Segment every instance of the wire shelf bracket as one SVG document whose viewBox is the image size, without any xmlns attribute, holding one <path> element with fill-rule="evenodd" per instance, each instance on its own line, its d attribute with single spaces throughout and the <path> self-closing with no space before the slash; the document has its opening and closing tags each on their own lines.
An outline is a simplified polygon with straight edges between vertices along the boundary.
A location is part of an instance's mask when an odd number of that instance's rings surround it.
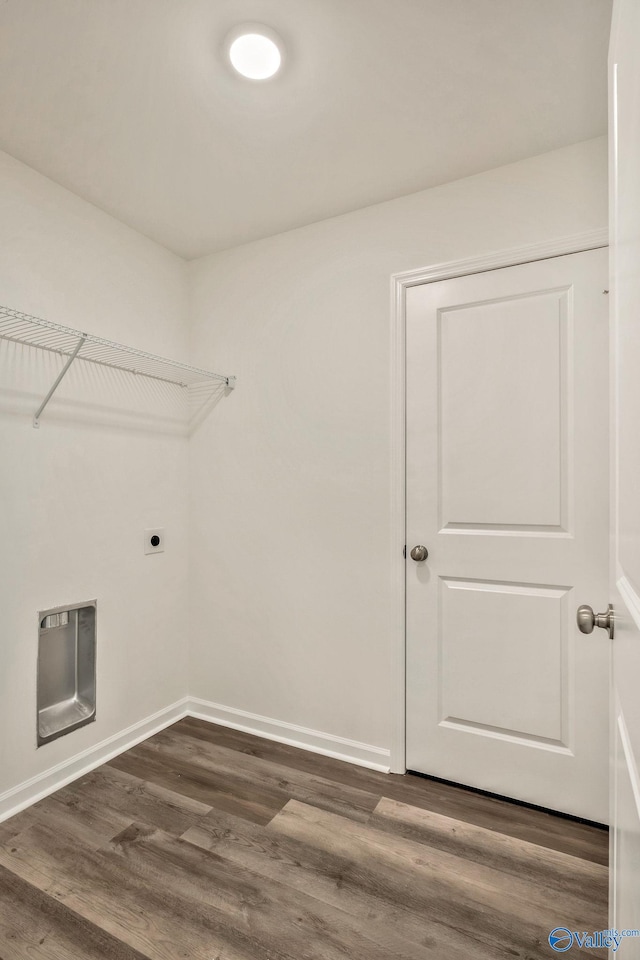
<svg viewBox="0 0 640 960">
<path fill-rule="evenodd" d="M 234 390 L 237 380 L 236 376 L 227 376 L 161 357 L 37 317 L 8 307 L 0 306 L 0 338 L 49 351 L 67 358 L 62 369 L 34 415 L 33 426 L 38 429 L 42 414 L 74 362 L 79 360 L 180 386 L 186 388 L 214 382 L 223 383 L 228 390 Z"/>
<path fill-rule="evenodd" d="M 33 418 L 33 424 L 34 428 L 39 428 L 40 424 L 39 420 L 41 415 L 77 356 L 81 348 L 86 341 L 86 335 L 82 335 L 79 340 L 73 352 L 68 358 L 62 370 L 56 379 L 45 397 L 39 407 Z"/>
</svg>

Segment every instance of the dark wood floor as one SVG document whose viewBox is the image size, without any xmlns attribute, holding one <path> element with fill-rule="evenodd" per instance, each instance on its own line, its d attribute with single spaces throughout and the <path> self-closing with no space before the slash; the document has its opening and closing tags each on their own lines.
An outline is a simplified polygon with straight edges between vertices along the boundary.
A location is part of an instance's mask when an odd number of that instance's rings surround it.
<svg viewBox="0 0 640 960">
<path fill-rule="evenodd" d="M 607 928 L 607 832 L 421 778 L 388 776 L 187 718 L 0 825 L 0 960 L 306 960 L 537 960 L 554 956 L 546 938 L 555 926 L 592 931 Z M 602 951 L 573 949 L 572 953 L 604 958 Z"/>
</svg>

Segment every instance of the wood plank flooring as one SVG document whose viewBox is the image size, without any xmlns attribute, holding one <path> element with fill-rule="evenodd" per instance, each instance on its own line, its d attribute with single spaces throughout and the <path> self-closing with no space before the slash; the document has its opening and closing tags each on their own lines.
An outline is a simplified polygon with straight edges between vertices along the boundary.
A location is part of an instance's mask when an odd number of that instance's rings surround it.
<svg viewBox="0 0 640 960">
<path fill-rule="evenodd" d="M 607 928 L 607 831 L 418 777 L 384 775 L 188 717 L 0 825 L 0 960 L 393 960 L 540 960 L 554 956 L 546 938 L 555 926 L 590 932 Z M 603 951 L 572 948 L 571 953 L 604 958 Z"/>
</svg>

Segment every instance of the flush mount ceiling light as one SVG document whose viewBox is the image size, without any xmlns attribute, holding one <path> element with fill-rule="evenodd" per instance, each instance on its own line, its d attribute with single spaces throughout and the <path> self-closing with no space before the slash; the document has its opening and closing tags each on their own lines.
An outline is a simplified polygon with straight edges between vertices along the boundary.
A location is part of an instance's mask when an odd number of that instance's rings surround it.
<svg viewBox="0 0 640 960">
<path fill-rule="evenodd" d="M 283 45 L 281 39 L 269 28 L 260 24 L 243 24 L 232 31 L 227 37 L 226 48 L 229 60 L 234 69 L 244 77 L 253 80 L 266 80 L 274 76 L 280 69 L 283 57 Z"/>
</svg>

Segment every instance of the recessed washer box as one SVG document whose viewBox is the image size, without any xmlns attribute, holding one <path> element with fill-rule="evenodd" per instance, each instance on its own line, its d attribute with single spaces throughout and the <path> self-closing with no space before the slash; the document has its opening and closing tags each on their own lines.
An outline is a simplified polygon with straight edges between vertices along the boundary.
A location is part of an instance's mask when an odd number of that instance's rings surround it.
<svg viewBox="0 0 640 960">
<path fill-rule="evenodd" d="M 37 741 L 40 746 L 96 720 L 96 600 L 82 603 L 40 611 L 39 616 L 37 683 Z"/>
</svg>

